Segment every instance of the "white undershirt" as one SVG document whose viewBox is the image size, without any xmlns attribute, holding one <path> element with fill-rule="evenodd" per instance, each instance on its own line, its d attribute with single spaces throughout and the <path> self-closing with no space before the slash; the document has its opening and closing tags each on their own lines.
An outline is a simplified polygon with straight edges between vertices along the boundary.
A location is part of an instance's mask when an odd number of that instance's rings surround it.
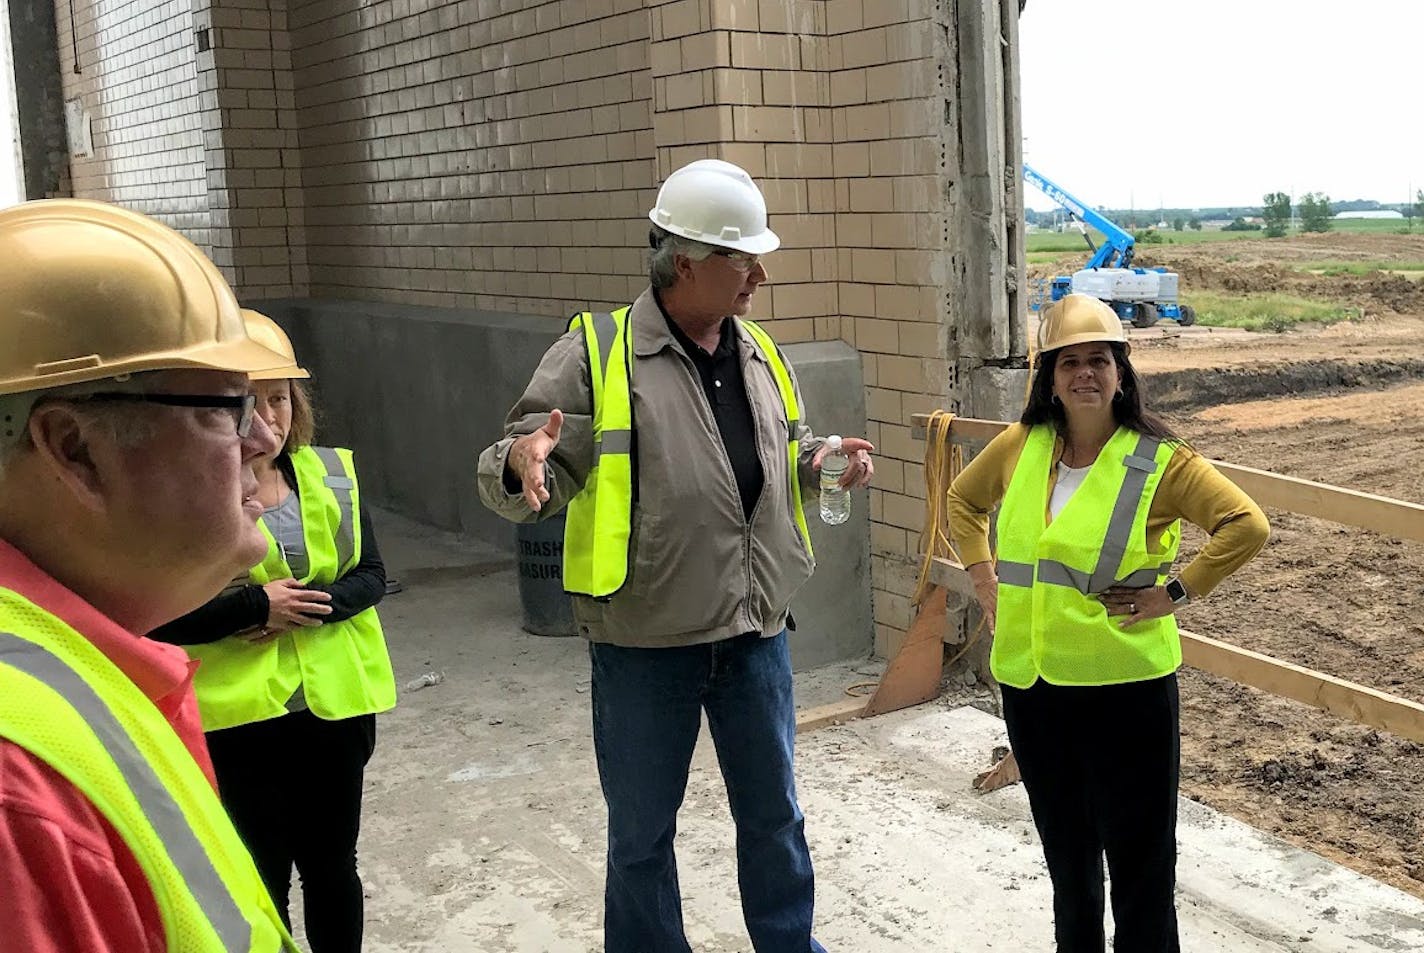
<svg viewBox="0 0 1424 953">
<path fill-rule="evenodd" d="M 1058 474 L 1051 497 L 1049 507 L 1052 517 L 1056 519 L 1068 501 L 1083 482 L 1092 465 L 1076 468 L 1070 467 L 1060 461 L 1058 465 Z"/>
</svg>

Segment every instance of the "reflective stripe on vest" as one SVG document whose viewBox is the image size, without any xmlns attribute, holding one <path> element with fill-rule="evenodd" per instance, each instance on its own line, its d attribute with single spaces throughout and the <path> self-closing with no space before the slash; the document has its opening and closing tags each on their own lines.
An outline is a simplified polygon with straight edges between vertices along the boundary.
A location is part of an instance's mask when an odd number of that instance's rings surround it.
<svg viewBox="0 0 1424 953">
<path fill-rule="evenodd" d="M 353 476 L 349 475 L 343 459 L 335 448 L 323 447 L 309 447 L 326 469 L 323 484 L 335 499 L 340 515 L 334 539 L 337 557 L 336 562 L 339 567 L 348 567 L 356 564 L 358 553 L 355 540 L 355 527 L 357 516 L 354 498 L 356 484 Z"/>
<path fill-rule="evenodd" d="M 636 494 L 636 477 L 632 457 L 635 430 L 632 418 L 633 349 L 628 307 L 609 314 L 582 313 L 571 318 L 569 330 L 582 330 L 589 359 L 593 407 L 594 462 L 582 490 L 568 504 L 565 530 L 563 580 L 567 592 L 606 599 L 623 587 L 628 573 L 632 515 Z M 789 476 L 796 524 L 809 555 L 813 551 L 803 509 L 798 472 L 800 414 L 789 372 L 770 336 L 753 322 L 739 319 L 770 367 L 776 381 L 788 425 Z"/>
<path fill-rule="evenodd" d="M 210 783 L 171 726 L 137 687 L 89 642 L 65 623 L 14 593 L 0 590 L 0 623 L 14 631 L 0 631 L 0 736 L 23 748 L 72 783 L 123 839 L 150 885 L 169 949 L 209 953 L 268 953 L 280 949 L 297 950 L 279 918 L 254 865 Z"/>
<path fill-rule="evenodd" d="M 379 617 L 373 606 L 346 620 L 290 630 L 267 642 L 256 645 L 235 636 L 185 648 L 202 663 L 193 680 L 205 729 L 210 731 L 277 717 L 289 712 L 289 703 L 300 688 L 307 707 L 320 718 L 332 720 L 385 711 L 396 705 L 394 676 Z M 343 448 L 305 447 L 292 452 L 308 569 L 299 582 L 327 586 L 359 564 L 362 552 L 359 488 L 351 452 Z M 266 559 L 248 573 L 251 583 L 259 585 L 294 576 L 284 554 L 264 522 L 259 524 L 269 544 Z"/>
<path fill-rule="evenodd" d="M 1056 437 L 1050 426 L 1031 429 L 1003 502 L 999 523 L 999 603 L 991 665 L 997 679 L 1014 687 L 1029 687 L 1039 676 L 1057 684 L 1095 685 L 1140 680 L 1166 674 L 1180 665 L 1180 645 L 1173 616 L 1140 622 L 1128 630 L 1107 614 L 1097 595 L 1115 585 L 1139 588 L 1161 584 L 1169 573 L 1180 539 L 1180 525 L 1174 522 L 1148 551 L 1145 528 L 1153 495 L 1175 447 L 1121 427 L 1104 448 L 1082 484 L 1050 525 L 1047 515 L 1049 477 Z"/>
</svg>

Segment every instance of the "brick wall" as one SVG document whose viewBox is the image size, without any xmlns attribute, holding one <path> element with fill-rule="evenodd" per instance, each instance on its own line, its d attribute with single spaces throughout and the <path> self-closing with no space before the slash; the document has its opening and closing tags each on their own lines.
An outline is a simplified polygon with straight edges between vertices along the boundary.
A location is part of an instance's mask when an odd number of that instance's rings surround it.
<svg viewBox="0 0 1424 953">
<path fill-rule="evenodd" d="M 654 138 L 659 178 L 695 158 L 715 156 L 740 164 L 757 180 L 766 197 L 772 225 L 784 242 L 767 263 L 771 281 L 759 292 L 755 311 L 781 343 L 840 338 L 843 332 L 838 300 L 830 90 L 825 0 L 670 0 L 652 4 L 651 66 L 654 92 Z M 831 422 L 812 421 L 819 428 Z"/>
<path fill-rule="evenodd" d="M 924 513 L 923 445 L 910 439 L 909 415 L 941 405 L 946 386 L 944 354 L 945 316 L 941 288 L 944 213 L 940 133 L 944 119 L 942 100 L 935 95 L 939 63 L 932 43 L 931 0 L 827 0 L 827 24 L 830 46 L 840 303 L 848 340 L 861 351 L 865 374 L 869 436 L 879 449 L 876 488 L 871 491 L 872 573 L 877 653 L 894 654 L 910 619 L 918 536 Z"/>
<path fill-rule="evenodd" d="M 193 0 L 56 0 L 55 10 L 64 100 L 80 99 L 90 121 L 94 154 L 86 158 L 70 158 L 73 194 L 118 203 L 156 217 L 188 235 L 201 246 L 209 247 L 209 220 L 203 134 L 195 58 Z"/>
<path fill-rule="evenodd" d="M 195 14 L 196 29 L 208 31 L 209 50 L 197 53 L 201 114 L 206 150 L 208 197 L 212 220 L 212 256 L 245 297 L 261 299 L 306 295 L 308 288 L 303 193 L 286 0 L 222 0 Z"/>
<path fill-rule="evenodd" d="M 641 0 L 577 0 L 519 5 L 482 0 L 439 5 L 398 0 L 365 6 L 293 0 L 289 15 L 304 195 L 311 294 L 448 306 L 554 314 L 625 302 L 644 285 L 645 214 L 655 193 L 647 14 Z"/>
</svg>

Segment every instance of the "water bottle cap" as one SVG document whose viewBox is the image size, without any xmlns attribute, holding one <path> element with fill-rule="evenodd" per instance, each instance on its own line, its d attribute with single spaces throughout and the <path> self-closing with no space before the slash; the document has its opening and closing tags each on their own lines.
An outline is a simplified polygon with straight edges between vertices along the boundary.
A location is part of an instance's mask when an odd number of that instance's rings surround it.
<svg viewBox="0 0 1424 953">
<path fill-rule="evenodd" d="M 828 447 L 831 452 L 839 452 L 842 447 L 842 437 L 834 434 L 827 437 L 826 442 Z"/>
</svg>

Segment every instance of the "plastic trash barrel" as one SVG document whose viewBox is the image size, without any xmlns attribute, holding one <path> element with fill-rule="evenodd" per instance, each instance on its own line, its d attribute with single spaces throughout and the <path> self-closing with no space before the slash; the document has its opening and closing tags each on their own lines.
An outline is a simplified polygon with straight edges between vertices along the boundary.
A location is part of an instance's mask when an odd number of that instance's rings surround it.
<svg viewBox="0 0 1424 953">
<path fill-rule="evenodd" d="M 576 632 L 570 597 L 564 592 L 562 576 L 563 544 L 565 516 L 560 514 L 535 523 L 518 524 L 516 528 L 516 543 L 518 570 L 518 584 L 522 610 L 522 627 L 525 631 L 542 636 L 574 636 Z"/>
</svg>

